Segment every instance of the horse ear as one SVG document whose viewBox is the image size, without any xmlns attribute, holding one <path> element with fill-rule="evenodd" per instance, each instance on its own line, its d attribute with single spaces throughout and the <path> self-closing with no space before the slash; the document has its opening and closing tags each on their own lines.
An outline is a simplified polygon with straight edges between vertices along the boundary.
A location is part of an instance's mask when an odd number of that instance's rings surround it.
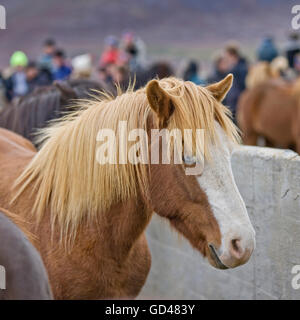
<svg viewBox="0 0 300 320">
<path fill-rule="evenodd" d="M 73 99 L 77 98 L 77 94 L 76 93 L 73 89 L 67 82 L 63 81 L 54 81 L 54 86 L 58 88 L 61 92 L 62 96 L 66 99 Z"/>
<path fill-rule="evenodd" d="M 156 80 L 152 80 L 147 84 L 146 89 L 147 98 L 151 108 L 156 114 L 158 118 L 159 122 L 159 127 L 161 128 L 165 128 L 170 117 L 174 111 L 174 106 L 169 96 L 160 86 L 158 81 Z"/>
<path fill-rule="evenodd" d="M 223 101 L 231 87 L 233 82 L 233 76 L 232 74 L 228 74 L 224 79 L 214 84 L 207 86 L 206 89 L 207 89 L 211 92 L 215 99 L 221 102 Z"/>
</svg>

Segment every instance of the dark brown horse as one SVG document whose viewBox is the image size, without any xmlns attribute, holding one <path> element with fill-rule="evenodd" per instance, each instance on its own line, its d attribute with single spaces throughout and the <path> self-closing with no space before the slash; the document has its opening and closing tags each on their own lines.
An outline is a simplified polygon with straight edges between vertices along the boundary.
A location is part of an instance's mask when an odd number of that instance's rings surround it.
<svg viewBox="0 0 300 320">
<path fill-rule="evenodd" d="M 71 110 L 68 107 L 73 99 L 83 99 L 88 97 L 95 90 L 99 91 L 105 89 L 100 83 L 89 80 L 73 80 L 66 82 L 56 82 L 54 85 L 38 88 L 31 94 L 22 98 L 16 105 L 7 106 L 0 114 L 0 127 L 8 129 L 13 131 L 32 141 L 34 140 L 34 134 L 36 130 L 45 127 L 49 121 L 61 117 L 66 112 Z"/>
<path fill-rule="evenodd" d="M 155 62 L 145 70 L 138 71 L 136 74 L 131 74 L 131 76 L 132 80 L 135 76 L 136 79 L 135 88 L 138 89 L 146 85 L 148 81 L 149 81 L 156 78 L 161 79 L 169 77 L 174 75 L 175 74 L 173 69 L 169 62 Z"/>
</svg>

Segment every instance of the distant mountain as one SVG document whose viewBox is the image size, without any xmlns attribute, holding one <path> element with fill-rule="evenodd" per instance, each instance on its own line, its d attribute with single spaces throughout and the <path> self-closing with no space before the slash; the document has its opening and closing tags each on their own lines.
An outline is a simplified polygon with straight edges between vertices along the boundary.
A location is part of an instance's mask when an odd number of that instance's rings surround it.
<svg viewBox="0 0 300 320">
<path fill-rule="evenodd" d="M 223 43 L 229 39 L 235 39 L 247 43 L 254 43 L 267 34 L 273 35 L 277 39 L 282 40 L 290 30 L 291 14 L 291 6 L 296 3 L 292 0 L 221 0 L 217 1 L 206 0 L 64 0 L 0 0 L 0 4 L 5 5 L 7 12 L 7 30 L 0 30 L 0 66 L 4 64 L 13 50 L 22 49 L 34 57 L 40 50 L 40 46 L 43 39 L 50 36 L 55 37 L 72 55 L 89 50 L 98 53 L 102 45 L 104 37 L 109 34 L 119 35 L 125 30 L 135 30 L 149 45 L 202 47 L 216 46 L 219 42 Z"/>
</svg>

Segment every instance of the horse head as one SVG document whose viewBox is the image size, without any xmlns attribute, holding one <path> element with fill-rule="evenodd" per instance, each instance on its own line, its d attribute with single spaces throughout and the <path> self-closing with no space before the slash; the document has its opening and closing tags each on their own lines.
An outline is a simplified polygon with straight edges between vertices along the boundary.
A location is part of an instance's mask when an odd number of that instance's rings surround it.
<svg viewBox="0 0 300 320">
<path fill-rule="evenodd" d="M 182 165 L 151 165 L 151 198 L 154 210 L 157 214 L 168 219 L 173 227 L 174 227 L 189 240 L 191 244 L 203 254 L 214 267 L 221 269 L 231 268 L 247 263 L 255 247 L 255 233 L 248 216 L 245 204 L 235 183 L 231 167 L 230 157 L 234 142 L 232 136 L 237 134 L 231 120 L 227 117 L 225 107 L 221 104 L 232 84 L 233 76 L 229 75 L 222 81 L 204 88 L 200 87 L 188 82 L 180 84 L 167 80 L 152 80 L 146 87 L 147 98 L 154 115 L 154 121 L 158 128 L 172 129 L 176 126 L 182 130 L 188 125 L 193 128 L 198 127 L 202 124 L 205 131 L 207 148 L 211 156 L 204 159 L 202 171 L 194 175 L 186 175 L 185 168 L 191 164 L 186 162 Z"/>
</svg>

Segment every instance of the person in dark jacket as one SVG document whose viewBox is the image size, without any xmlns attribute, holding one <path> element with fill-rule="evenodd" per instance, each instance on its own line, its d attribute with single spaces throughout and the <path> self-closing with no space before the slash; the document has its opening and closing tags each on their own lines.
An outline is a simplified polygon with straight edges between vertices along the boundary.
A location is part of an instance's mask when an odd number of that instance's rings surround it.
<svg viewBox="0 0 300 320">
<path fill-rule="evenodd" d="M 0 71 L 0 112 L 3 109 L 7 102 L 6 93 L 6 89 L 5 80 L 4 80 L 2 75 Z"/>
<path fill-rule="evenodd" d="M 51 75 L 49 75 L 47 70 L 42 69 L 40 71 L 36 63 L 31 61 L 32 62 L 29 62 L 25 70 L 26 78 L 27 81 L 28 93 L 32 92 L 37 87 L 41 86 L 50 85 L 52 81 Z"/>
<path fill-rule="evenodd" d="M 213 83 L 218 82 L 225 78 L 228 73 L 228 67 L 226 63 L 226 61 L 223 54 L 218 54 L 218 56 L 214 59 L 213 66 L 213 70 L 211 75 L 209 76 L 207 81 L 209 84 Z"/>
<path fill-rule="evenodd" d="M 286 58 L 288 59 L 289 67 L 293 69 L 295 68 L 295 58 L 300 52 L 300 43 L 299 34 L 294 32 L 290 34 L 288 43 L 287 44 L 285 51 L 286 53 Z"/>
<path fill-rule="evenodd" d="M 54 80 L 65 80 L 69 79 L 70 75 L 71 75 L 72 71 L 71 67 L 67 65 L 66 60 L 65 54 L 63 50 L 57 50 L 54 54 L 53 63 L 54 61 L 54 69 L 53 76 Z"/>
<path fill-rule="evenodd" d="M 44 70 L 51 74 L 54 70 L 53 59 L 54 54 L 56 50 L 56 41 L 50 38 L 48 39 L 46 39 L 43 46 L 43 53 L 40 57 L 38 63 L 40 69 L 43 70 Z"/>
<path fill-rule="evenodd" d="M 246 88 L 245 81 L 247 75 L 248 69 L 248 64 L 245 58 L 241 56 L 239 49 L 236 45 L 230 45 L 225 48 L 225 54 L 224 58 L 226 61 L 228 68 L 228 73 L 233 73 L 234 79 L 232 87 L 228 93 L 224 102 L 230 109 L 232 113 L 233 119 L 235 122 L 235 117 L 237 104 L 239 96 Z"/>
<path fill-rule="evenodd" d="M 265 61 L 270 63 L 272 60 L 278 56 L 278 51 L 276 47 L 272 38 L 270 37 L 266 37 L 262 42 L 257 51 L 257 57 L 259 61 Z"/>
<path fill-rule="evenodd" d="M 10 59 L 10 65 L 13 71 L 12 75 L 7 79 L 5 80 L 6 94 L 6 99 L 10 102 L 15 98 L 22 97 L 28 93 L 28 88 L 26 78 L 25 69 L 28 63 L 28 59 L 25 53 L 21 51 L 15 51 L 12 55 Z"/>
<path fill-rule="evenodd" d="M 190 61 L 185 71 L 184 72 L 183 79 L 186 81 L 190 81 L 198 85 L 201 85 L 203 86 L 207 83 L 203 80 L 205 79 L 200 78 L 198 74 L 199 66 L 197 62 L 195 61 Z"/>
</svg>

